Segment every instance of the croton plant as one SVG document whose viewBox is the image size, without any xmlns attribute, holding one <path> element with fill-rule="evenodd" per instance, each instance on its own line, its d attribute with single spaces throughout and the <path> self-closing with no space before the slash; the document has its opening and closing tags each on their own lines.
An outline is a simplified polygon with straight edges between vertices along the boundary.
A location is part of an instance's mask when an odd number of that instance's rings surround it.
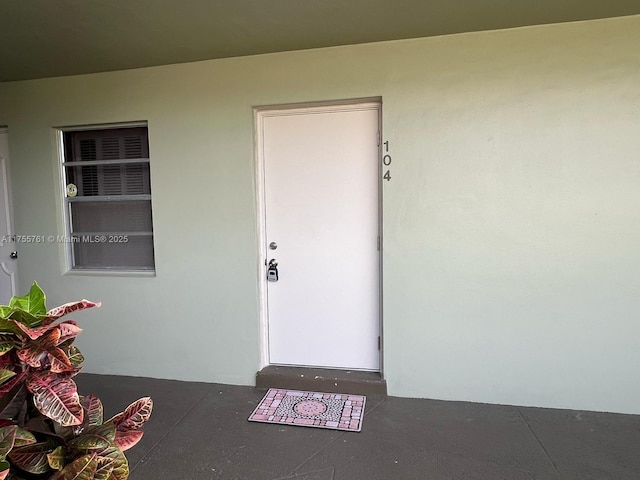
<svg viewBox="0 0 640 480">
<path fill-rule="evenodd" d="M 96 307 L 101 304 L 85 300 L 69 303 L 50 310 L 45 308 L 45 294 L 35 282 L 26 296 L 12 298 L 7 306 L 0 306 L 0 480 L 126 480 L 129 475 L 128 462 L 123 452 L 136 444 L 144 433 L 138 429 L 150 418 L 153 403 L 149 397 L 141 398 L 120 413 L 104 422 L 102 402 L 96 395 L 79 396 L 73 377 L 81 370 L 84 359 L 78 348 L 73 345 L 75 338 L 82 331 L 74 320 L 58 321 L 65 315 L 75 311 Z"/>
</svg>

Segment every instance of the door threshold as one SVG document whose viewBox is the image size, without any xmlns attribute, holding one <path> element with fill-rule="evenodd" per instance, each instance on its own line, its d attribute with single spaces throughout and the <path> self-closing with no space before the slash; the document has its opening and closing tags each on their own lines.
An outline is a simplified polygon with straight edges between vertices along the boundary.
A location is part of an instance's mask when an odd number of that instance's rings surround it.
<svg viewBox="0 0 640 480">
<path fill-rule="evenodd" d="M 297 367 L 269 365 L 256 373 L 256 388 L 279 388 L 322 392 L 327 393 L 347 393 L 365 395 L 387 395 L 387 383 L 378 372 L 371 372 L 351 370 L 344 370 L 304 367 Z"/>
</svg>

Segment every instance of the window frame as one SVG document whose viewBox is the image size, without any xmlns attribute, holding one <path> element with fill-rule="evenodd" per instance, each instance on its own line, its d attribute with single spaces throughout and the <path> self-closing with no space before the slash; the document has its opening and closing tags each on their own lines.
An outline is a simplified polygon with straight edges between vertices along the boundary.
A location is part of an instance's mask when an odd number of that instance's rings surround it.
<svg viewBox="0 0 640 480">
<path fill-rule="evenodd" d="M 65 142 L 65 134 L 74 132 L 93 131 L 104 131 L 127 128 L 145 128 L 147 132 L 147 141 L 149 141 L 149 127 L 146 121 L 100 124 L 94 124 L 59 127 L 55 129 L 58 148 L 57 162 L 59 173 L 59 188 L 58 195 L 61 212 L 59 216 L 61 223 L 60 231 L 64 232 L 62 237 L 56 239 L 57 243 L 63 247 L 64 253 L 62 261 L 63 275 L 97 276 L 123 276 L 156 277 L 156 264 L 152 193 L 131 195 L 99 195 L 100 201 L 110 201 L 145 200 L 150 202 L 151 232 L 136 232 L 136 236 L 143 233 L 151 237 L 151 242 L 153 253 L 153 266 L 143 268 L 109 267 L 100 268 L 92 267 L 76 267 L 73 247 L 72 236 L 79 233 L 73 233 L 71 207 L 73 203 L 96 201 L 96 196 L 88 196 L 86 200 L 77 198 L 71 202 L 66 192 L 67 180 L 67 169 L 76 166 L 81 166 L 119 164 L 150 164 L 150 151 L 148 154 L 148 158 L 88 161 L 80 162 L 71 160 L 67 161 L 67 154 Z M 101 232 L 80 232 L 81 235 L 89 235 Z M 122 235 L 132 232 L 114 232 L 114 235 Z M 149 171 L 149 183 L 151 183 L 151 176 Z M 115 196 L 119 199 L 109 199 Z"/>
</svg>

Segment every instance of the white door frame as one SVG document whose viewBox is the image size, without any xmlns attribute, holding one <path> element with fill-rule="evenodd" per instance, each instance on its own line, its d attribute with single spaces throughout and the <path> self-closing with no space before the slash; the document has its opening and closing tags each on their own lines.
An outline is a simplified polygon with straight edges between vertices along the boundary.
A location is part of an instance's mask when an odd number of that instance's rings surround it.
<svg viewBox="0 0 640 480">
<path fill-rule="evenodd" d="M 8 227 L 8 235 L 10 236 L 15 234 L 14 228 L 13 213 L 11 182 L 10 166 L 8 146 L 8 134 L 9 132 L 7 127 L 0 127 L 0 135 L 5 136 L 5 143 L 6 151 L 0 149 L 0 182 L 2 182 L 4 189 L 4 193 L 5 211 L 0 213 L 6 216 L 6 223 Z M 15 272 L 9 272 L 1 265 L 2 270 L 11 278 L 12 295 L 18 295 L 18 274 L 17 267 Z M 14 243 L 14 249 L 18 245 Z"/>
<path fill-rule="evenodd" d="M 379 277 L 378 297 L 379 301 L 379 335 L 380 339 L 379 366 L 379 373 L 383 374 L 383 347 L 382 272 L 382 187 L 381 183 L 382 107 L 381 97 L 328 102 L 321 102 L 254 107 L 254 135 L 257 225 L 258 239 L 258 283 L 260 334 L 260 369 L 270 365 L 269 346 L 268 297 L 266 274 L 266 220 L 264 151 L 263 118 L 288 113 L 292 110 L 303 112 L 353 111 L 353 110 L 377 108 L 379 113 L 378 123 L 380 131 L 378 135 L 378 201 Z"/>
</svg>

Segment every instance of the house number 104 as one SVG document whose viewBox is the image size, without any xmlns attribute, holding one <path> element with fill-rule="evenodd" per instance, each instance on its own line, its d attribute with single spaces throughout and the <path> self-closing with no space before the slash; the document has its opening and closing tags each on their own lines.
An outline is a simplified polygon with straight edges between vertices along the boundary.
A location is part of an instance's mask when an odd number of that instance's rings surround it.
<svg viewBox="0 0 640 480">
<path fill-rule="evenodd" d="M 386 167 L 390 166 L 392 161 L 391 155 L 389 153 L 389 141 L 386 141 L 383 143 L 384 147 L 384 155 L 382 159 L 382 164 Z M 390 169 L 387 169 L 384 174 L 383 177 L 384 180 L 390 181 L 391 179 Z"/>
</svg>

